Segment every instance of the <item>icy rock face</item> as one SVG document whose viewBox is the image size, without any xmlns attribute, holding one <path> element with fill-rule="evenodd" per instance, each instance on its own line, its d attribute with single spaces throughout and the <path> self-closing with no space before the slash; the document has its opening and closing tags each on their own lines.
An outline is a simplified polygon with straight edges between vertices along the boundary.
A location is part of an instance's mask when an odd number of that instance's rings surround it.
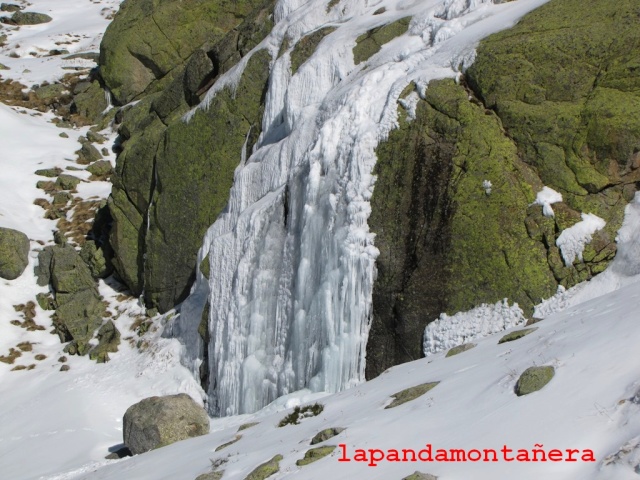
<svg viewBox="0 0 640 480">
<path fill-rule="evenodd" d="M 186 301 L 173 331 L 186 342 L 186 360 L 196 374 L 202 361 L 197 352 L 203 341 L 196 333 L 206 298 L 208 313 L 209 412 L 215 415 L 230 415 L 255 411 L 282 395 L 301 389 L 335 392 L 364 380 L 365 350 L 371 315 L 371 300 L 377 252 L 367 225 L 374 182 L 375 148 L 397 124 L 397 101 L 404 88 L 412 81 L 423 87 L 432 79 L 457 76 L 457 68 L 473 58 L 473 46 L 483 36 L 512 24 L 519 16 L 545 2 L 538 0 L 516 2 L 511 6 L 496 7 L 491 1 L 462 1 L 386 2 L 387 12 L 374 15 L 381 2 L 343 1 L 334 6 L 323 1 L 299 2 L 283 0 L 276 5 L 273 32 L 213 86 L 202 108 L 221 90 L 236 85 L 252 53 L 267 48 L 274 58 L 265 104 L 262 133 L 252 152 L 245 152 L 236 173 L 228 207 L 207 232 L 197 263 L 209 256 L 211 278 L 199 275 L 191 297 Z M 377 27 L 411 16 L 408 32 L 383 45 L 381 51 L 355 66 L 352 51 L 359 36 Z M 338 26 L 320 42 L 314 53 L 291 75 L 291 51 L 299 39 L 327 25 Z"/>
</svg>

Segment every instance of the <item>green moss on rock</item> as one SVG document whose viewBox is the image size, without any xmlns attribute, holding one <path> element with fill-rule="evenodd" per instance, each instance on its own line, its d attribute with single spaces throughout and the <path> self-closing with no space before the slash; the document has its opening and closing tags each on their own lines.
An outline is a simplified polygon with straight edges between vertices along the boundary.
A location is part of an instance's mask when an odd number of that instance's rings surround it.
<svg viewBox="0 0 640 480">
<path fill-rule="evenodd" d="M 305 452 L 304 458 L 296 461 L 296 466 L 304 466 L 317 461 L 329 455 L 335 450 L 336 446 L 323 446 L 311 449 Z"/>
<path fill-rule="evenodd" d="M 24 271 L 28 264 L 28 255 L 30 248 L 30 243 L 28 237 L 23 233 L 13 229 L 4 228 L 0 227 L 0 278 L 11 280 L 18 278 Z"/>
<path fill-rule="evenodd" d="M 356 39 L 356 45 L 353 50 L 354 62 L 356 65 L 368 59 L 378 52 L 384 44 L 405 33 L 408 29 L 411 17 L 405 17 L 387 25 L 370 30 Z"/>
<path fill-rule="evenodd" d="M 445 357 L 449 357 L 454 356 L 467 351 L 478 346 L 474 343 L 467 343 L 452 348 L 448 351 Z"/>
<path fill-rule="evenodd" d="M 279 462 L 283 459 L 283 455 L 276 455 L 270 460 L 260 465 L 249 474 L 244 480 L 263 480 L 276 473 L 279 471 Z"/>
<path fill-rule="evenodd" d="M 517 340 L 532 333 L 537 330 L 537 326 L 533 328 L 528 328 L 514 331 L 507 334 L 502 337 L 497 343 L 500 344 Z"/>
<path fill-rule="evenodd" d="M 415 386 L 396 393 L 392 395 L 394 399 L 389 405 L 385 407 L 387 409 L 394 408 L 408 402 L 416 399 L 425 394 L 438 385 L 441 382 L 430 382 Z"/>
<path fill-rule="evenodd" d="M 541 366 L 537 367 L 530 367 L 523 372 L 516 383 L 515 390 L 516 395 L 521 396 L 529 394 L 542 389 L 547 384 L 551 381 L 555 373 L 554 367 L 550 366 Z"/>
</svg>

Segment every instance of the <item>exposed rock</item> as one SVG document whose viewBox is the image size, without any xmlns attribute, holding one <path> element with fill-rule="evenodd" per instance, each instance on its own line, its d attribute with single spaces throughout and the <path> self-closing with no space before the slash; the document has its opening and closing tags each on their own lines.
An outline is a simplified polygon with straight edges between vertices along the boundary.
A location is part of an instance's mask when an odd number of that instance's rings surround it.
<svg viewBox="0 0 640 480">
<path fill-rule="evenodd" d="M 11 22 L 16 25 L 34 25 L 38 24 L 47 23 L 53 20 L 51 17 L 45 14 L 34 12 L 28 12 L 16 11 L 11 17 Z"/>
<path fill-rule="evenodd" d="M 239 441 L 242 437 L 241 435 L 236 435 L 236 437 L 234 439 L 219 446 L 215 449 L 216 452 L 220 451 L 235 443 Z"/>
<path fill-rule="evenodd" d="M 550 366 L 541 366 L 537 367 L 530 367 L 523 372 L 516 383 L 515 390 L 516 395 L 521 396 L 540 390 L 552 379 L 555 373 L 554 367 Z"/>
<path fill-rule="evenodd" d="M 83 245 L 79 255 L 88 266 L 94 278 L 105 278 L 111 274 L 113 269 L 109 256 L 105 256 L 103 248 L 97 248 L 95 241 L 91 240 L 87 240 Z"/>
<path fill-rule="evenodd" d="M 82 146 L 80 150 L 76 152 L 78 155 L 77 163 L 84 165 L 92 163 L 97 161 L 103 158 L 101 153 L 96 147 L 86 141 Z"/>
<path fill-rule="evenodd" d="M 368 59 L 380 50 L 382 46 L 397 37 L 407 32 L 411 17 L 406 17 L 384 26 L 376 28 L 362 35 L 356 39 L 356 45 L 353 50 L 354 62 L 356 65 Z"/>
<path fill-rule="evenodd" d="M 71 113 L 75 113 L 87 119 L 88 123 L 97 123 L 102 116 L 102 114 L 108 106 L 107 100 L 103 89 L 97 80 L 92 82 L 87 87 L 86 82 L 79 82 L 85 84 L 80 87 L 81 91 L 76 92 L 70 109 Z"/>
<path fill-rule="evenodd" d="M 204 44 L 212 44 L 226 33 L 241 23 L 243 18 L 262 2 L 261 0 L 243 0 L 235 2 L 214 3 L 203 0 L 186 0 L 178 4 L 169 0 L 135 0 L 123 4 L 106 30 L 100 49 L 101 74 L 118 104 L 122 105 L 139 98 L 141 94 L 160 90 L 170 82 L 194 51 Z"/>
<path fill-rule="evenodd" d="M 50 293 L 38 293 L 36 296 L 36 300 L 40 307 L 44 310 L 55 310 L 56 306 L 55 301 Z"/>
<path fill-rule="evenodd" d="M 447 352 L 446 357 L 450 357 L 464 352 L 476 347 L 476 343 L 467 343 L 452 348 Z"/>
<path fill-rule="evenodd" d="M 412 474 L 408 476 L 403 478 L 402 480 L 438 480 L 438 477 L 433 475 L 424 473 L 417 471 Z"/>
<path fill-rule="evenodd" d="M 195 480 L 220 480 L 223 478 L 224 472 L 222 471 L 219 471 L 215 472 L 211 472 L 199 475 Z"/>
<path fill-rule="evenodd" d="M 19 11 L 23 8 L 17 4 L 3 3 L 1 4 L 0 5 L 0 11 L 11 12 L 17 12 Z"/>
<path fill-rule="evenodd" d="M 394 399 L 385 409 L 394 408 L 408 402 L 416 399 L 425 394 L 439 384 L 439 382 L 430 382 L 411 387 L 401 391 L 392 395 Z"/>
<path fill-rule="evenodd" d="M 88 171 L 97 177 L 105 177 L 113 173 L 113 169 L 111 163 L 107 160 L 98 160 L 92 164 L 87 167 L 87 171 Z"/>
<path fill-rule="evenodd" d="M 309 444 L 314 445 L 323 442 L 341 433 L 346 428 L 337 427 L 333 428 L 330 428 L 323 430 L 314 436 Z"/>
<path fill-rule="evenodd" d="M 108 361 L 109 357 L 108 353 L 113 353 L 118 351 L 118 346 L 120 343 L 120 333 L 111 320 L 108 320 L 99 330 L 96 336 L 99 342 L 98 345 L 93 348 L 89 351 L 89 356 L 92 360 L 96 360 L 99 363 L 104 363 Z"/>
<path fill-rule="evenodd" d="M 28 257 L 30 246 L 29 238 L 23 233 L 13 229 L 0 227 L 0 277 L 9 280 L 13 280 L 19 277 L 24 271 L 28 264 Z"/>
<path fill-rule="evenodd" d="M 58 176 L 62 173 L 62 169 L 58 167 L 54 167 L 54 168 L 36 170 L 35 173 L 37 175 L 46 177 L 50 178 L 54 178 Z"/>
<path fill-rule="evenodd" d="M 165 446 L 185 439 L 202 435 L 209 433 L 209 418 L 204 409 L 200 406 L 186 394 L 147 398 L 129 407 L 124 415 L 123 424 L 123 434 L 124 442 L 134 455 Z"/>
<path fill-rule="evenodd" d="M 63 190 L 74 190 L 81 181 L 80 179 L 74 176 L 66 174 L 62 174 L 58 176 L 58 177 L 55 183 L 57 187 Z"/>
<path fill-rule="evenodd" d="M 510 342 L 521 338 L 532 333 L 537 330 L 537 326 L 532 328 L 527 328 L 511 332 L 503 336 L 498 342 L 499 345 L 506 342 Z"/>
<path fill-rule="evenodd" d="M 283 459 L 282 455 L 276 455 L 270 460 L 260 465 L 249 474 L 244 480 L 263 480 L 279 471 L 279 462 Z"/>
<path fill-rule="evenodd" d="M 252 422 L 244 424 L 243 424 L 239 426 L 238 431 L 239 432 L 250 428 L 259 424 L 259 422 Z"/>
<path fill-rule="evenodd" d="M 311 449 L 305 452 L 304 458 L 296 461 L 296 466 L 303 466 L 314 462 L 330 454 L 335 450 L 336 446 L 335 445 L 331 446 L 323 446 Z"/>
</svg>

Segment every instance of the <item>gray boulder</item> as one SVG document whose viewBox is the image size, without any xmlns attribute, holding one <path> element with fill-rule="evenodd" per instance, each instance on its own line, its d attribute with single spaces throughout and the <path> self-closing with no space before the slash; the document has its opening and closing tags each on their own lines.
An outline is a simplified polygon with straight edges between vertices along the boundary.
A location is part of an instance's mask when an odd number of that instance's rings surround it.
<svg viewBox="0 0 640 480">
<path fill-rule="evenodd" d="M 186 394 L 179 394 L 168 396 L 147 398 L 129 407 L 124 416 L 123 423 L 123 441 L 133 454 L 143 453 L 155 449 L 189 438 L 203 435 L 209 433 L 209 418 L 205 410 Z"/>
<path fill-rule="evenodd" d="M 17 25 L 35 25 L 45 23 L 52 21 L 51 17 L 45 14 L 34 12 L 27 12 L 17 11 L 11 16 L 11 21 Z"/>
<path fill-rule="evenodd" d="M 23 233 L 16 230 L 5 228 L 0 228 L 0 277 L 9 280 L 17 279 L 24 271 L 28 263 L 28 256 L 30 245 L 28 237 Z"/>
</svg>

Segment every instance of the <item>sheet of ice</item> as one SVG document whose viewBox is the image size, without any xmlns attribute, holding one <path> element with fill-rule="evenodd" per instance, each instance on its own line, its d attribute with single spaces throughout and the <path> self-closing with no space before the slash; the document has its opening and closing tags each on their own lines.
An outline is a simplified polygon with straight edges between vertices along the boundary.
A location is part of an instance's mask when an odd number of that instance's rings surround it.
<svg viewBox="0 0 640 480">
<path fill-rule="evenodd" d="M 488 0 L 445 0 L 365 2 L 358 0 L 344 0 L 329 10 L 326 0 L 302 1 L 280 0 L 275 11 L 278 22 L 269 36 L 213 86 L 201 108 L 221 89 L 235 85 L 253 52 L 267 48 L 274 57 L 267 94 L 261 135 L 252 155 L 236 171 L 228 208 L 207 232 L 198 260 L 209 258 L 211 270 L 218 273 L 208 281 L 199 275 L 192 298 L 186 301 L 174 330 L 186 344 L 185 361 L 196 375 L 201 361 L 201 343 L 196 334 L 207 296 L 210 305 L 208 358 L 210 371 L 209 410 L 213 415 L 229 415 L 255 411 L 282 395 L 302 388 L 333 392 L 356 385 L 364 379 L 365 347 L 368 335 L 377 250 L 367 224 L 374 181 L 375 148 L 397 124 L 398 97 L 412 80 L 422 89 L 433 79 L 458 76 L 460 68 L 473 59 L 475 44 L 484 36 L 512 25 L 520 16 L 543 4 L 545 0 L 523 0 L 497 5 Z M 352 51 L 358 37 L 366 31 L 405 17 L 412 17 L 408 32 L 389 42 L 367 61 L 355 66 Z M 328 24 L 337 28 L 322 40 L 311 57 L 292 76 L 289 57 L 297 39 Z M 286 37 L 288 48 L 275 60 Z M 374 14 L 384 4 L 386 12 Z"/>
<path fill-rule="evenodd" d="M 606 223 L 602 218 L 590 213 L 581 213 L 582 220 L 574 225 L 562 231 L 556 240 L 556 244 L 560 250 L 566 266 L 572 265 L 576 257 L 582 262 L 582 253 L 586 245 L 591 242 L 593 234 L 604 227 Z"/>
<path fill-rule="evenodd" d="M 550 217 L 554 217 L 554 213 L 551 204 L 558 203 L 563 201 L 562 195 L 549 187 L 544 186 L 542 190 L 537 194 L 535 204 L 543 206 L 543 215 Z"/>
<path fill-rule="evenodd" d="M 497 333 L 516 326 L 524 325 L 527 320 L 517 303 L 510 305 L 506 299 L 493 304 L 485 304 L 466 312 L 460 312 L 450 316 L 444 313 L 436 320 L 428 324 L 424 331 L 423 351 L 426 356 L 432 355 L 441 351 Z"/>
</svg>

